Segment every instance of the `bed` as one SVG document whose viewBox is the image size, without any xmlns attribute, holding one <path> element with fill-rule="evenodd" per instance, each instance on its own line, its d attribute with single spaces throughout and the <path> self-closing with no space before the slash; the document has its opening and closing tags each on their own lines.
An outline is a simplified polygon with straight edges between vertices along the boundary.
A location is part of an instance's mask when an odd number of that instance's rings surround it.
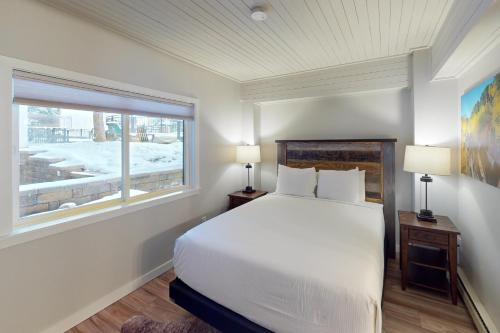
<svg viewBox="0 0 500 333">
<path fill-rule="evenodd" d="M 189 231 L 176 241 L 174 265 L 177 278 L 170 284 L 170 296 L 176 303 L 224 332 L 381 332 L 381 311 L 385 260 L 387 256 L 393 257 L 394 227 L 394 140 L 340 140 L 306 141 L 289 140 L 277 142 L 278 163 L 295 167 L 314 166 L 318 169 L 349 169 L 355 166 L 366 171 L 366 203 L 350 203 L 331 200 L 271 194 L 227 212 Z"/>
</svg>

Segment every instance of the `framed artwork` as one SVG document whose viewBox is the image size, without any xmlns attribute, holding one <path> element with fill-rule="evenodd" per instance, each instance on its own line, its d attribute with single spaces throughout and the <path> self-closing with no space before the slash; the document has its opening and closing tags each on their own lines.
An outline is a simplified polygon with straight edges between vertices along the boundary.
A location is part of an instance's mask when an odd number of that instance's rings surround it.
<svg viewBox="0 0 500 333">
<path fill-rule="evenodd" d="M 465 93 L 461 98 L 461 173 L 496 187 L 500 189 L 500 73 L 495 76 L 488 78 Z"/>
</svg>

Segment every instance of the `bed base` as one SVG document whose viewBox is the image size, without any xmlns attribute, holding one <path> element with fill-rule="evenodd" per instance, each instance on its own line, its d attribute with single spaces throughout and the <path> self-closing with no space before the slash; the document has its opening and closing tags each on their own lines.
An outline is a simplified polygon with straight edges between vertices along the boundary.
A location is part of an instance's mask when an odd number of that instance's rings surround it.
<svg viewBox="0 0 500 333">
<path fill-rule="evenodd" d="M 201 294 L 191 288 L 178 278 L 171 282 L 169 287 L 170 297 L 175 303 L 194 315 L 222 332 L 257 333 L 272 333 L 272 331 L 262 327 L 231 310 L 213 301 Z"/>
</svg>

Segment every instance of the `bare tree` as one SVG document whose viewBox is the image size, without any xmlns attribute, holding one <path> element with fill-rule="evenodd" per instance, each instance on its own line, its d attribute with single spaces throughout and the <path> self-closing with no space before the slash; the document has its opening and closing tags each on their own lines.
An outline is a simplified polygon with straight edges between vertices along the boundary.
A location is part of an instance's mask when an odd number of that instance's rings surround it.
<svg viewBox="0 0 500 333">
<path fill-rule="evenodd" d="M 97 112 L 93 112 L 93 121 L 95 137 L 94 136 L 94 141 L 98 142 L 102 142 L 106 141 L 106 136 L 104 122 L 104 117 L 103 113 Z"/>
</svg>

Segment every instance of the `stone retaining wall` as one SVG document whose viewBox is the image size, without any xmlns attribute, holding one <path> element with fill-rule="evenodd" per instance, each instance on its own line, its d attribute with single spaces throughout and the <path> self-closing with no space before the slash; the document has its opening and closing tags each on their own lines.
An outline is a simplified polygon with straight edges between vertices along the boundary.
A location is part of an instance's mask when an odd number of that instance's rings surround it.
<svg viewBox="0 0 500 333">
<path fill-rule="evenodd" d="M 21 185 L 20 190 L 20 217 L 33 214 L 55 210 L 65 203 L 73 203 L 80 205 L 94 201 L 117 193 L 121 187 L 121 177 L 116 177 L 106 178 L 106 176 L 99 176 L 82 179 L 59 180 L 49 183 L 42 184 L 35 189 L 36 184 L 32 185 Z M 182 185 L 183 181 L 183 169 L 132 175 L 130 181 L 130 188 L 147 192 L 152 192 L 174 186 Z"/>
<path fill-rule="evenodd" d="M 63 180 L 87 177 L 92 175 L 86 175 L 81 172 L 85 169 L 84 165 L 76 165 L 69 167 L 56 167 L 52 165 L 65 160 L 61 158 L 43 158 L 33 157 L 38 151 L 20 151 L 20 184 L 29 184 L 52 181 Z"/>
</svg>

